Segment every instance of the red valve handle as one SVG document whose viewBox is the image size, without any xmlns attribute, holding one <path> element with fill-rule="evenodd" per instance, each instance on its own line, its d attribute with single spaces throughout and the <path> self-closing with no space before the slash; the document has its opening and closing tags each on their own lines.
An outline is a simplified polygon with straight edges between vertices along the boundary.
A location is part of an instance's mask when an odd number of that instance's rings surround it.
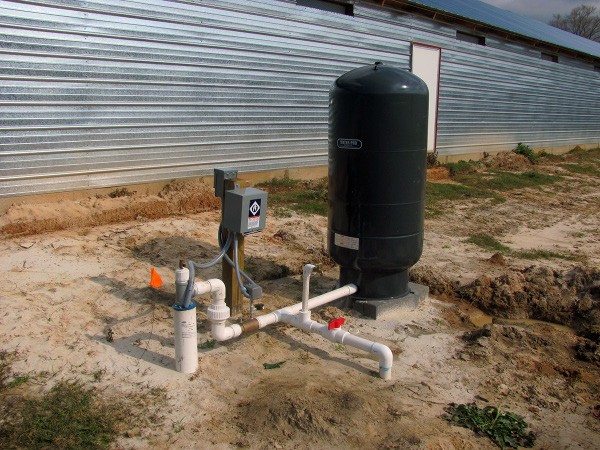
<svg viewBox="0 0 600 450">
<path fill-rule="evenodd" d="M 339 328 L 345 323 L 345 319 L 343 318 L 337 318 L 339 319 L 335 319 L 329 323 L 328 330 L 331 330 L 335 328 Z"/>
</svg>

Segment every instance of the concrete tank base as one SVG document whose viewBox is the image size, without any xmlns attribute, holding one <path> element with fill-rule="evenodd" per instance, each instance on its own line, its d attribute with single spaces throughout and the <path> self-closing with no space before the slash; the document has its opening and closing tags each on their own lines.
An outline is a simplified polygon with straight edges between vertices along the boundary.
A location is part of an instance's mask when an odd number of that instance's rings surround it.
<svg viewBox="0 0 600 450">
<path fill-rule="evenodd" d="M 350 307 L 355 310 L 368 317 L 375 319 L 385 318 L 385 316 L 393 313 L 417 308 L 424 299 L 428 296 L 429 287 L 410 282 L 409 285 L 409 293 L 402 297 L 383 300 L 370 300 L 356 299 L 348 297 L 344 300 L 344 304 L 338 306 L 343 306 Z"/>
</svg>

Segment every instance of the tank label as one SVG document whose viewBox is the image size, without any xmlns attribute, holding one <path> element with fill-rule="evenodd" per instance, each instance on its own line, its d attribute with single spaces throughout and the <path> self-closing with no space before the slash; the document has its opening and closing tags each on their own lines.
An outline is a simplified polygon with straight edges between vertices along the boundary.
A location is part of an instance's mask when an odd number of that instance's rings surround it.
<svg viewBox="0 0 600 450">
<path fill-rule="evenodd" d="M 349 139 L 339 138 L 341 139 L 337 139 L 337 146 L 338 148 L 347 149 L 361 149 L 362 147 L 362 141 L 357 139 Z"/>
<path fill-rule="evenodd" d="M 359 250 L 359 238 L 351 237 L 342 235 L 335 233 L 334 236 L 334 244 L 337 246 L 346 248 L 354 250 Z"/>
<path fill-rule="evenodd" d="M 258 228 L 260 224 L 261 199 L 250 200 L 249 206 L 248 217 L 248 229 Z"/>
</svg>

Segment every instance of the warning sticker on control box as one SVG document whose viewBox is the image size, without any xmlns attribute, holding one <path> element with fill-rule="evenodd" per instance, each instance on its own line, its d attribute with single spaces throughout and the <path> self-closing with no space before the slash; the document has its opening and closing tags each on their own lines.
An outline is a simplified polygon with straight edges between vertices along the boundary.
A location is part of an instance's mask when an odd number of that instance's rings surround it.
<svg viewBox="0 0 600 450">
<path fill-rule="evenodd" d="M 335 233 L 334 236 L 334 244 L 337 246 L 346 248 L 354 250 L 359 250 L 359 238 L 351 237 L 342 235 Z"/>
<path fill-rule="evenodd" d="M 258 228 L 260 225 L 260 217 L 261 203 L 261 199 L 257 199 L 249 201 L 248 222 L 248 229 Z"/>
</svg>

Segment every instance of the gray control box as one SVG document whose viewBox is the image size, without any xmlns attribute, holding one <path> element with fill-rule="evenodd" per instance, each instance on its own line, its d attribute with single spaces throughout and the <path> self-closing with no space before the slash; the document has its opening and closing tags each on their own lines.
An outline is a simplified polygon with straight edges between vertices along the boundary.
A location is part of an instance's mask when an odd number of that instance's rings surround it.
<svg viewBox="0 0 600 450">
<path fill-rule="evenodd" d="M 223 198 L 224 196 L 224 190 L 225 180 L 232 179 L 236 178 L 238 174 L 237 170 L 229 168 L 222 168 L 220 169 L 214 169 L 214 182 L 215 196 Z"/>
<path fill-rule="evenodd" d="M 249 187 L 250 188 L 239 188 L 225 191 L 223 218 L 223 226 L 228 230 L 246 235 L 264 230 L 266 222 L 267 202 L 268 193 L 261 190 Z"/>
</svg>

